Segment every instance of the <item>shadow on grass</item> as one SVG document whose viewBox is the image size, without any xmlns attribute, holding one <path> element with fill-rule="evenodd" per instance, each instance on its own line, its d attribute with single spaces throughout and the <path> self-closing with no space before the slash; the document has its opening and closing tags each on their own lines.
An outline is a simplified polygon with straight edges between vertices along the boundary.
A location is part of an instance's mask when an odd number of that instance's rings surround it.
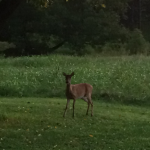
<svg viewBox="0 0 150 150">
<path fill-rule="evenodd" d="M 8 118 L 6 114 L 0 114 L 0 122 L 3 122 L 7 120 Z"/>
<path fill-rule="evenodd" d="M 116 102 L 121 104 L 128 105 L 133 105 L 138 106 L 149 107 L 150 105 L 150 98 L 148 97 L 142 99 L 138 99 L 130 96 L 126 96 L 112 93 L 103 92 L 103 94 L 102 92 L 99 96 L 99 100 L 100 99 L 105 102 L 112 103 L 116 103 Z"/>
</svg>

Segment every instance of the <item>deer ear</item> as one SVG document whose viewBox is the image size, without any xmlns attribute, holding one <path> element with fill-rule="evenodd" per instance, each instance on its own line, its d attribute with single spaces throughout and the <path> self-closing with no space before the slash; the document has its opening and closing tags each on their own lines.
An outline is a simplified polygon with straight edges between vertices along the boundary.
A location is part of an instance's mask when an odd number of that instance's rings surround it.
<svg viewBox="0 0 150 150">
<path fill-rule="evenodd" d="M 72 71 L 71 76 L 74 76 L 74 72 L 73 73 Z"/>
<path fill-rule="evenodd" d="M 62 74 L 65 76 L 66 76 L 66 73 L 63 72 Z"/>
</svg>

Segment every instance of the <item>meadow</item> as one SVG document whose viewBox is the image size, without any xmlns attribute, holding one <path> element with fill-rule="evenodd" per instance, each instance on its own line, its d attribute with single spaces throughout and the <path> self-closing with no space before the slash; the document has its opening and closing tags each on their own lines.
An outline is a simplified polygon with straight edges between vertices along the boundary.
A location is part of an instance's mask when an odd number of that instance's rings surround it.
<svg viewBox="0 0 150 150">
<path fill-rule="evenodd" d="M 49 150 L 53 149 L 62 150 L 82 150 L 133 150 L 150 149 L 150 141 L 149 137 L 150 133 L 150 117 L 150 103 L 149 99 L 150 95 L 150 58 L 142 56 L 128 57 L 130 56 L 116 57 L 106 57 L 92 56 L 78 57 L 58 55 L 50 55 L 52 56 L 30 57 L 0 59 L 0 128 L 0 149 L 5 150 Z M 93 85 L 93 93 L 92 97 L 94 105 L 94 116 L 86 116 L 87 104 L 82 100 L 77 100 L 75 106 L 75 119 L 72 118 L 72 100 L 70 103 L 66 118 L 62 117 L 66 103 L 65 94 L 65 80 L 62 72 L 70 73 L 74 71 L 75 75 L 72 79 L 72 84 L 85 82 Z"/>
<path fill-rule="evenodd" d="M 64 98 L 65 94 L 65 80 L 62 72 L 70 73 L 74 70 L 75 75 L 72 79 L 72 84 L 81 83 L 85 82 L 93 85 L 94 88 L 93 93 L 93 98 L 99 100 L 103 97 L 110 101 L 116 100 L 122 103 L 126 103 L 149 104 L 150 90 L 150 57 L 139 56 L 131 57 L 127 56 L 119 57 L 87 57 L 89 56 L 82 57 L 78 57 L 58 55 L 52 55 L 50 56 L 34 57 L 12 58 L 5 59 L 1 58 L 0 61 L 0 96 L 5 97 L 59 97 Z"/>
</svg>

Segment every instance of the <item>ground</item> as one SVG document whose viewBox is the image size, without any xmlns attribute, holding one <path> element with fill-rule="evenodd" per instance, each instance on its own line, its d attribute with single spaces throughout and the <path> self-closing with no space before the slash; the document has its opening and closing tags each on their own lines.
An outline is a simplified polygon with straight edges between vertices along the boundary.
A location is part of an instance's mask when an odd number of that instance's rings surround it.
<svg viewBox="0 0 150 150">
<path fill-rule="evenodd" d="M 70 149 L 77 150 L 83 149 L 84 150 L 110 150 L 139 150 L 150 149 L 150 121 L 149 117 L 150 115 L 150 111 L 148 107 L 144 106 L 123 105 L 116 103 L 111 103 L 100 100 L 93 100 L 94 106 L 94 117 L 84 115 L 86 114 L 87 104 L 82 100 L 77 100 L 75 107 L 75 119 L 72 118 L 72 100 L 70 103 L 69 108 L 67 112 L 66 119 L 62 117 L 66 103 L 66 99 L 53 98 L 1 98 L 0 103 L 0 149 L 11 150 L 47 150 L 51 149 L 70 150 Z"/>
</svg>

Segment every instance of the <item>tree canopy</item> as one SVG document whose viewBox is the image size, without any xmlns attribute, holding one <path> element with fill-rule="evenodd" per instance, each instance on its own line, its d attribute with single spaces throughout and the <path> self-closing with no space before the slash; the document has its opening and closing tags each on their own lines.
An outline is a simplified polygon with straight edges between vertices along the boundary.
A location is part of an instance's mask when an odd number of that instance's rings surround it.
<svg viewBox="0 0 150 150">
<path fill-rule="evenodd" d="M 17 52 L 19 51 L 18 55 L 39 54 L 46 54 L 51 52 L 64 44 L 78 52 L 87 45 L 95 46 L 98 45 L 104 45 L 108 42 L 109 43 L 113 42 L 114 43 L 118 42 L 125 43 L 129 39 L 128 28 L 125 28 L 124 23 L 121 19 L 125 20 L 128 16 L 129 8 L 130 4 L 130 0 L 114 0 L 116 1 L 108 0 L 44 0 L 24 0 L 20 1 L 7 0 L 0 0 L 0 8 L 7 8 L 5 9 L 0 9 L 0 17 L 3 22 L 3 30 L 1 30 L 0 40 L 14 43 L 16 46 Z M 145 12 L 149 12 L 148 11 L 145 4 L 143 3 L 143 7 L 145 8 Z M 2 29 L 2 24 L 0 24 L 0 28 Z M 148 1 L 144 0 L 147 5 Z M 6 4 L 6 1 L 10 2 Z"/>
</svg>

